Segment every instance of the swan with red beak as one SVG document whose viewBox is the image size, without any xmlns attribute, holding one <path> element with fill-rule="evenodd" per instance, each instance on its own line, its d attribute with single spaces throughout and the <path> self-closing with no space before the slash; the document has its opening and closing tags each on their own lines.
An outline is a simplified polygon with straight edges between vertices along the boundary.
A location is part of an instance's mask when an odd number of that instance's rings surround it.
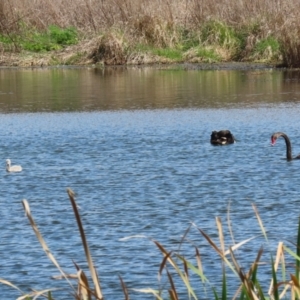
<svg viewBox="0 0 300 300">
<path fill-rule="evenodd" d="M 286 156 L 287 160 L 298 159 L 300 159 L 300 155 L 297 156 L 293 158 L 292 155 L 292 150 L 291 143 L 289 138 L 285 133 L 281 132 L 275 132 L 271 137 L 271 145 L 274 146 L 276 142 L 279 137 L 283 137 L 285 141 L 286 145 Z"/>
</svg>

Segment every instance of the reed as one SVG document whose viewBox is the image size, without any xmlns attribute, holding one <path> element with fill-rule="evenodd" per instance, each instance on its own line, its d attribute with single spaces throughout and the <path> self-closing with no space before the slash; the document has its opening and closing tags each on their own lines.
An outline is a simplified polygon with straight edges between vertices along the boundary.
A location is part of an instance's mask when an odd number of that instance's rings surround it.
<svg viewBox="0 0 300 300">
<path fill-rule="evenodd" d="M 192 53 L 199 53 L 198 49 L 207 46 L 214 48 L 219 60 L 232 60 L 280 62 L 289 67 L 300 67 L 299 41 L 300 21 L 298 14 L 300 3 L 296 0 L 261 1 L 257 0 L 250 1 L 216 0 L 209 1 L 197 0 L 169 0 L 165 1 L 157 0 L 150 1 L 144 0 L 115 0 L 111 1 L 87 0 L 42 0 L 38 1 L 24 0 L 2 0 L 0 4 L 0 41 L 3 48 L 8 42 L 15 45 L 14 50 L 24 49 L 16 40 L 16 36 L 24 36 L 25 31 L 32 30 L 46 33 L 53 24 L 62 29 L 75 28 L 80 35 L 81 40 L 99 37 L 101 42 L 112 39 L 121 41 L 122 58 L 114 61 L 109 58 L 107 63 L 115 64 L 126 63 L 133 53 L 140 55 L 136 50 L 138 45 L 142 44 L 152 48 L 156 51 L 166 48 L 171 48 L 177 51 L 181 49 L 183 57 L 189 58 Z M 100 52 L 93 56 L 94 60 L 101 59 L 106 63 Z M 105 44 L 112 56 L 115 49 L 110 45 Z M 95 51 L 99 39 L 95 39 L 95 43 L 91 50 Z M 114 43 L 115 47 L 120 48 L 119 43 Z M 110 37 L 103 40 L 103 36 Z M 189 55 L 184 55 L 189 50 Z M 177 56 L 174 61 L 179 61 Z"/>
<path fill-rule="evenodd" d="M 241 247 L 257 237 L 252 237 L 235 244 L 232 232 L 229 209 L 228 210 L 228 226 L 232 241 L 227 250 L 221 218 L 216 217 L 216 228 L 218 232 L 219 244 L 205 232 L 193 223 L 188 227 L 180 241 L 178 250 L 169 250 L 156 240 L 150 239 L 162 255 L 162 260 L 159 267 L 159 281 L 166 277 L 168 284 L 163 284 L 164 289 L 145 288 L 141 289 L 130 289 L 141 294 L 150 294 L 159 300 L 167 299 L 178 300 L 182 297 L 183 291 L 178 289 L 179 285 L 185 287 L 186 291 L 185 298 L 194 299 L 201 299 L 202 291 L 199 297 L 199 282 L 203 285 L 204 299 L 212 294 L 215 300 L 237 299 L 246 300 L 273 299 L 300 299 L 300 219 L 299 217 L 297 241 L 294 245 L 296 250 L 294 251 L 284 243 L 280 241 L 277 247 L 277 252 L 275 256 L 269 251 L 269 262 L 262 261 L 262 256 L 265 250 L 262 246 L 257 251 L 256 257 L 247 271 L 240 266 L 246 264 L 239 261 L 236 254 Z M 86 275 L 84 271 L 74 262 L 76 274 L 67 274 L 53 255 L 38 228 L 31 213 L 29 204 L 26 199 L 22 201 L 25 212 L 31 226 L 46 255 L 57 268 L 61 274 L 60 278 L 65 279 L 69 285 L 70 293 L 77 300 L 103 300 L 104 298 L 97 272 L 95 268 L 74 196 L 74 192 L 69 188 L 67 191 L 78 227 L 90 274 L 90 280 Z M 210 282 L 204 273 L 203 266 L 206 262 L 201 257 L 199 248 L 187 237 L 191 229 L 196 229 L 212 249 L 211 258 L 216 254 L 220 259 L 220 273 L 223 280 L 216 285 Z M 32 289 L 32 292 L 24 292 L 12 283 L 4 279 L 0 279 L 0 283 L 7 285 L 19 291 L 21 295 L 18 300 L 24 299 L 28 300 L 43 297 L 49 300 L 53 299 L 52 293 L 58 289 L 50 288 L 42 290 Z M 255 205 L 252 206 L 267 246 L 269 246 L 269 241 L 266 230 Z M 185 242 L 194 249 L 194 260 L 187 259 L 180 249 Z M 263 282 L 260 278 L 260 269 L 262 265 L 269 268 L 269 281 L 268 285 L 264 274 Z M 129 300 L 129 290 L 121 277 L 119 277 L 125 300 Z M 232 285 L 230 285 L 230 296 L 228 277 L 231 284 L 233 279 L 232 274 L 236 280 L 237 291 L 232 290 Z M 194 288 L 192 278 L 199 278 L 198 283 Z M 146 238 L 143 236 L 133 236 L 122 239 L 141 238 Z M 77 279 L 76 285 L 72 284 L 71 279 Z M 211 290 L 208 296 L 207 289 Z M 266 291 L 266 285 L 270 286 Z M 288 274 L 290 278 L 286 279 Z"/>
<path fill-rule="evenodd" d="M 196 247 L 196 259 L 197 265 L 195 265 L 180 255 L 175 252 L 166 250 L 161 243 L 153 241 L 160 251 L 163 257 L 159 272 L 161 275 L 165 268 L 169 282 L 169 291 L 170 299 L 179 299 L 178 292 L 174 284 L 179 277 L 185 285 L 189 298 L 195 299 L 199 299 L 189 281 L 189 271 L 199 276 L 204 286 L 211 285 L 215 300 L 232 298 L 233 299 L 257 300 L 262 299 L 300 299 L 300 283 L 299 279 L 300 273 L 300 217 L 298 227 L 298 234 L 296 246 L 296 251 L 292 251 L 289 247 L 282 242 L 278 243 L 275 260 L 271 252 L 269 266 L 271 274 L 268 291 L 264 291 L 262 287 L 262 283 L 259 279 L 259 265 L 269 265 L 261 260 L 264 250 L 262 246 L 258 251 L 257 255 L 250 267 L 248 271 L 244 271 L 236 256 L 235 252 L 243 245 L 249 242 L 251 238 L 229 247 L 226 251 L 223 230 L 222 221 L 217 216 L 216 224 L 219 234 L 219 245 L 202 230 L 193 224 L 193 225 L 200 233 L 221 259 L 220 273 L 223 275 L 222 283 L 217 288 L 210 284 L 203 272 L 202 263 L 199 255 L 200 251 Z M 235 276 L 239 284 L 238 288 L 235 292 L 231 291 L 232 296 L 228 295 L 228 286 L 226 270 L 230 270 Z M 269 243 L 265 228 L 256 208 L 253 204 L 253 208 L 263 235 L 267 243 Z M 163 299 L 161 296 L 161 291 L 155 291 L 152 289 L 142 289 L 141 292 L 154 294 L 159 299 Z M 168 267 L 169 265 L 174 269 L 175 273 L 172 277 Z M 294 264 L 286 263 L 288 254 L 288 259 L 294 259 Z M 287 281 L 286 274 L 288 268 L 290 279 Z M 278 274 L 281 269 L 281 276 Z M 265 286 L 267 282 L 263 282 Z M 221 290 L 218 294 L 218 289 Z"/>
<path fill-rule="evenodd" d="M 93 283 L 93 288 L 91 288 L 87 277 L 82 269 L 75 263 L 74 264 L 77 271 L 75 275 L 66 273 L 62 268 L 52 253 L 37 226 L 31 213 L 29 204 L 27 200 L 23 200 L 22 203 L 27 217 L 37 238 L 50 261 L 54 264 L 61 274 L 61 278 L 65 279 L 69 285 L 71 292 L 76 300 L 102 300 L 103 296 L 98 277 L 90 252 L 85 234 L 81 220 L 76 203 L 74 192 L 70 189 L 66 189 L 72 206 L 79 231 L 86 258 Z M 23 294 L 18 300 L 27 299 L 35 299 L 42 296 L 49 300 L 53 299 L 51 292 L 58 289 L 52 288 L 40 291 L 34 290 L 30 293 L 26 293 L 22 291 L 17 287 L 11 283 L 3 279 L 0 279 L 0 283 L 8 285 L 17 290 Z M 70 278 L 77 279 L 77 288 L 71 283 Z"/>
</svg>

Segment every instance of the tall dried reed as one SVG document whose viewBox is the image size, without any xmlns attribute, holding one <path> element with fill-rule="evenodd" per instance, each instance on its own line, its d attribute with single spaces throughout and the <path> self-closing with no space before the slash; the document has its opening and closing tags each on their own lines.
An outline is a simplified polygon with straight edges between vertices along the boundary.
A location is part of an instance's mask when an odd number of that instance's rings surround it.
<svg viewBox="0 0 300 300">
<path fill-rule="evenodd" d="M 268 0 L 264 1 L 254 0 L 250 2 L 246 0 L 235 1 L 231 0 L 214 0 L 210 1 L 198 0 L 169 0 L 165 1 L 157 0 L 150 1 L 144 0 L 111 0 L 113 1 L 97 0 L 42 0 L 38 1 L 22 0 L 2 0 L 0 6 L 0 14 L 6 16 L 6 20 L 16 20 L 21 18 L 24 22 L 43 28 L 55 24 L 63 27 L 72 26 L 85 30 L 102 30 L 113 26 L 123 28 L 123 26 L 133 24 L 138 20 L 146 16 L 162 21 L 189 28 L 197 27 L 209 20 L 216 20 L 236 26 L 258 22 L 262 24 L 266 30 L 272 30 L 276 31 L 292 22 L 296 25 L 299 25 L 297 13 L 300 3 L 296 0 L 280 0 L 276 1 Z"/>
<path fill-rule="evenodd" d="M 241 0 L 237 1 L 231 0 L 214 0 L 210 1 L 200 0 L 155 0 L 151 1 L 145 0 L 54 0 L 41 0 L 37 1 L 27 0 L 1 0 L 0 5 L 0 33 L 6 33 L 20 30 L 25 26 L 31 26 L 39 30 L 46 30 L 51 24 L 64 28 L 72 26 L 85 34 L 97 34 L 109 31 L 120 31 L 130 43 L 144 43 L 162 47 L 173 47 L 180 39 L 182 34 L 186 34 L 192 31 L 197 35 L 207 22 L 215 21 L 223 23 L 237 31 L 244 32 L 245 47 L 250 47 L 261 40 L 272 36 L 280 42 L 284 62 L 292 67 L 300 66 L 298 34 L 300 30 L 300 20 L 298 13 L 300 6 L 300 2 L 296 0 L 262 0 Z"/>
<path fill-rule="evenodd" d="M 270 263 L 261 261 L 264 250 L 262 246 L 258 249 L 256 257 L 248 270 L 245 270 L 238 261 L 236 251 L 256 237 L 253 237 L 237 243 L 234 242 L 234 238 L 232 235 L 233 245 L 226 250 L 222 224 L 221 219 L 217 217 L 216 224 L 219 236 L 219 244 L 215 241 L 201 229 L 195 226 L 196 228 L 212 248 L 213 252 L 216 252 L 221 259 L 221 263 L 220 274 L 224 274 L 221 284 L 217 287 L 212 287 L 214 297 L 209 297 L 216 300 L 223 299 L 257 300 L 262 299 L 300 299 L 300 274 L 299 270 L 300 262 L 300 218 L 298 225 L 298 232 L 297 241 L 294 245 L 297 251 L 293 251 L 283 242 L 279 242 L 276 255 L 274 260 L 272 252 L 270 255 Z M 195 252 L 196 266 L 176 251 L 169 251 L 159 242 L 153 241 L 163 256 L 159 271 L 160 277 L 164 270 L 170 287 L 168 289 L 169 295 L 169 299 L 175 300 L 179 300 L 178 291 L 175 284 L 179 279 L 183 282 L 190 299 L 200 299 L 196 294 L 191 282 L 191 272 L 200 278 L 204 287 L 208 287 L 210 284 L 203 272 L 202 264 L 200 254 L 200 250 L 195 246 Z M 261 265 L 269 266 L 269 289 L 265 290 L 261 287 L 267 283 L 260 280 L 260 272 Z M 239 282 L 237 290 L 229 289 L 226 272 L 231 271 Z M 252 205 L 263 235 L 268 246 L 268 237 L 262 221 L 255 205 Z M 138 291 L 143 293 L 152 294 L 158 299 L 163 300 L 162 291 L 158 291 L 150 289 L 139 289 Z M 188 240 L 185 234 L 181 241 Z M 232 231 L 230 224 L 229 219 L 229 230 Z M 288 273 L 290 280 L 286 279 Z M 205 291 L 205 299 L 208 296 Z M 186 232 L 190 231 L 190 226 Z M 294 260 L 292 264 L 290 259 Z"/>
<path fill-rule="evenodd" d="M 231 287 L 230 295 L 235 299 L 248 300 L 271 299 L 300 299 L 300 220 L 299 218 L 297 240 L 294 244 L 296 251 L 292 251 L 284 242 L 279 242 L 275 259 L 270 252 L 270 264 L 261 261 L 264 248 L 260 247 L 254 260 L 247 271 L 242 268 L 237 258 L 237 250 L 256 237 L 252 237 L 236 243 L 232 232 L 230 217 L 230 207 L 228 213 L 228 223 L 231 239 L 230 245 L 226 251 L 226 242 L 224 235 L 224 229 L 220 218 L 216 216 L 216 225 L 219 239 L 219 243 L 194 224 L 190 225 L 181 239 L 178 251 L 168 251 L 160 242 L 151 239 L 163 257 L 159 270 L 159 279 L 166 274 L 168 285 L 163 284 L 163 289 L 156 290 L 151 288 L 137 289 L 131 289 L 141 293 L 152 294 L 156 299 L 161 300 L 165 299 L 167 287 L 167 299 L 179 300 L 178 282 L 182 282 L 186 290 L 185 298 L 194 299 L 199 299 L 191 277 L 197 275 L 204 287 L 205 298 L 207 298 L 207 288 L 211 288 L 213 293 L 213 299 L 228 299 L 228 282 L 226 273 L 230 271 L 238 281 L 238 288 L 235 292 Z M 90 287 L 89 281 L 83 270 L 74 262 L 78 274 L 66 274 L 48 247 L 31 213 L 29 204 L 26 200 L 22 201 L 25 212 L 36 236 L 47 256 L 60 272 L 62 277 L 69 283 L 69 288 L 74 298 L 78 300 L 104 300 L 97 272 L 91 255 L 73 191 L 68 189 L 68 194 L 78 227 L 87 261 L 94 287 Z M 188 239 L 188 234 L 192 227 L 196 229 L 213 250 L 210 259 L 214 259 L 214 252 L 221 258 L 220 274 L 224 277 L 217 287 L 212 286 L 203 271 L 203 265 L 208 262 L 201 259 L 200 250 L 193 241 Z M 53 299 L 51 293 L 57 289 L 34 290 L 29 293 L 24 292 L 12 283 L 0 277 L 0 283 L 17 290 L 23 295 L 17 299 L 36 299 L 41 296 L 49 300 Z M 262 287 L 262 283 L 259 279 L 261 263 L 270 269 L 269 277 L 263 276 L 264 281 L 270 280 L 269 288 L 266 292 Z M 186 259 L 181 248 L 185 241 L 195 249 L 195 262 Z M 259 226 L 268 246 L 269 244 L 267 233 L 256 207 L 252 205 L 254 210 Z M 124 295 L 124 299 L 129 300 L 129 292 L 123 279 L 119 276 Z M 77 279 L 77 288 L 70 283 L 69 278 Z M 124 240 L 135 238 L 146 238 L 140 235 L 122 238 Z M 291 280 L 286 279 L 288 272 Z M 196 288 L 199 289 L 199 281 Z M 280 269 L 282 275 L 278 274 Z"/>
</svg>

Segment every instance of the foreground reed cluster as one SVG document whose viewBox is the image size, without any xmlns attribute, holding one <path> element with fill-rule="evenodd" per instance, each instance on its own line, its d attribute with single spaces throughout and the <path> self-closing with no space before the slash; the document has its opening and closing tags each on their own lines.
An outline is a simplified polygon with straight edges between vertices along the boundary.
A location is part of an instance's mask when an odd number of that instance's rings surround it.
<svg viewBox="0 0 300 300">
<path fill-rule="evenodd" d="M 255 0 L 251 1 L 217 0 L 208 1 L 198 0 L 152 0 L 114 0 L 110 1 L 100 0 L 42 0 L 38 1 L 24 0 L 1 0 L 0 5 L 0 54 L 19 52 L 25 50 L 40 52 L 60 49 L 67 46 L 76 45 L 63 56 L 58 54 L 44 63 L 51 64 L 63 63 L 68 64 L 90 63 L 117 64 L 141 64 L 157 62 L 184 62 L 253 61 L 278 63 L 290 67 L 300 67 L 300 20 L 298 16 L 300 2 L 296 0 Z M 36 64 L 32 58 L 31 64 Z"/>
<path fill-rule="evenodd" d="M 217 217 L 216 222 L 219 238 L 219 245 L 202 230 L 193 223 L 188 229 L 183 236 L 180 244 L 188 240 L 187 235 L 191 227 L 195 227 L 212 248 L 213 254 L 217 254 L 221 258 L 220 271 L 223 280 L 217 287 L 211 284 L 203 272 L 203 262 L 200 255 L 200 250 L 197 246 L 193 246 L 195 251 L 195 262 L 188 261 L 181 253 L 174 251 L 169 251 L 158 241 L 152 240 L 154 245 L 158 248 L 162 256 L 162 261 L 159 267 L 159 278 L 166 276 L 168 284 L 162 289 L 157 290 L 152 288 L 138 289 L 131 289 L 136 292 L 151 294 L 158 300 L 168 299 L 175 300 L 181 299 L 182 291 L 178 292 L 177 285 L 182 284 L 187 289 L 183 299 L 206 299 L 208 294 L 213 295 L 215 300 L 238 299 L 245 300 L 278 299 L 300 299 L 300 218 L 298 226 L 298 237 L 295 246 L 297 251 L 293 251 L 282 242 L 278 242 L 277 253 L 275 259 L 271 253 L 269 262 L 260 261 L 264 250 L 262 246 L 258 251 L 256 257 L 248 270 L 242 269 L 236 255 L 237 250 L 254 238 L 253 237 L 232 245 L 226 250 L 221 219 Z M 23 207 L 35 234 L 47 256 L 60 272 L 62 278 L 69 282 L 69 293 L 77 300 L 103 300 L 104 298 L 97 272 L 94 265 L 74 196 L 73 190 L 67 190 L 77 223 L 88 265 L 92 284 L 84 271 L 74 262 L 76 274 L 72 275 L 65 273 L 49 249 L 34 220 L 27 201 L 23 200 Z M 52 292 L 58 289 L 51 288 L 39 291 L 32 289 L 32 292 L 28 293 L 22 291 L 12 283 L 4 279 L 0 279 L 0 283 L 7 285 L 19 291 L 21 295 L 17 300 L 28 300 L 42 297 L 50 300 L 54 300 Z M 266 284 L 264 275 L 264 283 L 259 278 L 261 265 L 267 266 L 270 275 L 268 291 L 263 290 Z M 199 297 L 190 279 L 195 276 L 199 278 L 198 282 L 202 283 L 204 291 Z M 228 276 L 228 271 L 235 276 L 238 287 L 236 291 L 229 291 Z M 267 244 L 269 243 L 265 228 L 256 208 L 253 204 L 253 208 L 263 235 Z M 124 300 L 130 300 L 130 291 L 120 276 L 120 284 L 124 293 Z M 70 278 L 78 280 L 75 286 L 70 282 Z M 294 263 L 287 263 L 288 259 L 292 259 Z M 134 237 L 125 237 L 125 239 L 136 238 Z M 199 290 L 199 283 L 196 288 Z"/>
</svg>

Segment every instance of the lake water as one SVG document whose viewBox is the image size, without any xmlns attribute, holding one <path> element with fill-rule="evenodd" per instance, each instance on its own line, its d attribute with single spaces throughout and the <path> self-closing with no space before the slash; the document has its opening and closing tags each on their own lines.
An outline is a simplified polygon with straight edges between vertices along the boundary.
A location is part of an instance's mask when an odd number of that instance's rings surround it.
<svg viewBox="0 0 300 300">
<path fill-rule="evenodd" d="M 244 70 L 202 70 L 143 68 L 132 67 L 100 70 L 72 68 L 42 69 L 0 69 L 0 151 L 2 159 L 0 205 L 0 277 L 10 281 L 25 292 L 35 289 L 58 287 L 65 290 L 52 293 L 58 299 L 70 299 L 70 289 L 65 281 L 52 281 L 51 276 L 60 275 L 42 250 L 24 213 L 21 201 L 27 199 L 36 222 L 51 250 L 64 270 L 72 274 L 76 273 L 73 260 L 88 273 L 78 230 L 66 191 L 67 186 L 74 190 L 91 251 L 99 276 L 105 299 L 124 299 L 118 275 L 122 276 L 129 290 L 131 299 L 153 299 L 130 289 L 137 288 L 159 288 L 157 277 L 162 256 L 151 239 L 157 240 L 169 251 L 178 251 L 195 264 L 195 245 L 199 248 L 205 273 L 211 283 L 206 286 L 207 295 L 197 276 L 191 277 L 199 299 L 208 299 L 212 286 L 220 286 L 221 262 L 196 227 L 201 228 L 219 245 L 218 234 L 215 218 L 220 217 L 223 223 L 226 247 L 233 244 L 228 227 L 228 214 L 235 243 L 251 237 L 257 237 L 239 249 L 237 256 L 241 265 L 247 270 L 263 244 L 265 250 L 264 261 L 270 262 L 269 250 L 275 256 L 277 243 L 282 240 L 294 250 L 292 242 L 296 242 L 300 197 L 299 191 L 300 161 L 286 161 L 284 140 L 279 139 L 275 147 L 270 147 L 270 135 L 278 130 L 289 134 L 295 155 L 300 153 L 300 72 L 262 69 Z M 238 140 L 234 145 L 214 147 L 209 143 L 211 131 L 229 128 Z M 268 234 L 270 244 L 264 240 L 251 204 L 256 205 Z M 5 172 L 5 161 L 9 157 L 13 164 L 21 164 L 24 170 L 16 175 Z M 14 299 L 22 294 L 10 287 L 0 285 L 2 298 Z M 266 287 L 270 282 L 269 265 L 261 273 Z M 183 234 L 193 224 L 184 242 L 180 244 Z M 179 280 L 177 285 L 180 292 L 187 295 Z M 164 274 L 161 286 L 168 281 Z M 135 235 L 146 237 L 125 239 Z"/>
</svg>

